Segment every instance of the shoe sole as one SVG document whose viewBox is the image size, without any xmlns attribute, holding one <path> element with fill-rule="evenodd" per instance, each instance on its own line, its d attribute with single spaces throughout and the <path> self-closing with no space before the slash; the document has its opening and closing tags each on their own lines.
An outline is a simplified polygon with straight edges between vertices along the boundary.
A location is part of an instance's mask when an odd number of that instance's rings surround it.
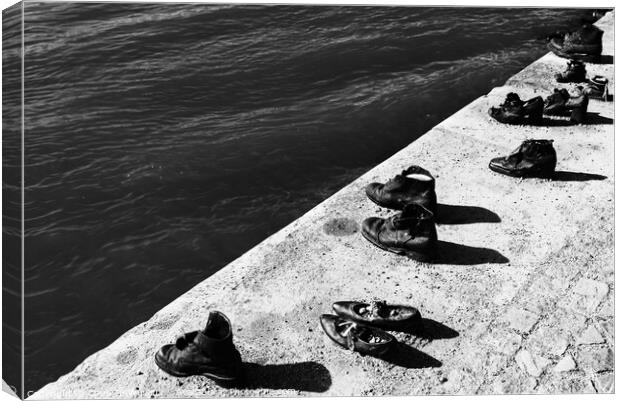
<svg viewBox="0 0 620 401">
<path fill-rule="evenodd" d="M 390 247 L 384 245 L 377 242 L 372 238 L 367 235 L 363 230 L 361 235 L 367 240 L 377 247 L 383 250 L 391 252 L 402 256 L 406 256 L 411 259 L 421 262 L 430 263 L 434 260 L 434 256 L 413 251 Z"/>
<path fill-rule="evenodd" d="M 202 376 L 206 377 L 215 381 L 229 384 L 237 382 L 241 378 L 237 377 L 233 377 L 219 376 L 215 374 L 207 372 L 200 372 L 192 373 L 180 372 L 170 368 L 159 361 L 158 357 L 155 357 L 156 364 L 160 369 L 169 374 L 176 377 Z"/>
<path fill-rule="evenodd" d="M 517 170 L 518 171 L 504 169 L 500 167 L 489 164 L 489 169 L 495 172 L 513 177 L 520 178 L 541 178 L 552 179 L 554 174 L 553 172 L 545 172 L 539 171 L 525 172 Z"/>
</svg>

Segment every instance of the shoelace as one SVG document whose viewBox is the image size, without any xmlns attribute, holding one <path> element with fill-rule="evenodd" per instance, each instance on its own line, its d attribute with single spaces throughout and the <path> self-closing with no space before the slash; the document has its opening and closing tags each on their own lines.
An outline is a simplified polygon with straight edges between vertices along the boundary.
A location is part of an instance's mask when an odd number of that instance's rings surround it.
<svg viewBox="0 0 620 401">
<path fill-rule="evenodd" d="M 341 333 L 342 337 L 346 337 L 347 343 L 347 348 L 352 351 L 355 351 L 355 340 L 357 337 L 356 328 L 357 330 L 357 324 L 353 322 L 348 321 L 344 321 L 337 324 L 339 328 L 346 327 Z"/>
</svg>

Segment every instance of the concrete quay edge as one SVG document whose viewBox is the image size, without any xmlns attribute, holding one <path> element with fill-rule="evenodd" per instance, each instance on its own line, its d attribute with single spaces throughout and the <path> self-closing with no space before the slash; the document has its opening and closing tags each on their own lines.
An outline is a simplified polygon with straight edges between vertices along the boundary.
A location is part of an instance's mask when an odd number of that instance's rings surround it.
<svg viewBox="0 0 620 401">
<path fill-rule="evenodd" d="M 34 393 L 30 399 L 193 398 L 233 396 L 487 394 L 526 393 L 605 393 L 614 392 L 614 122 L 614 102 L 589 101 L 590 124 L 575 126 L 558 117 L 539 127 L 502 125 L 489 118 L 487 108 L 500 104 L 508 92 L 516 92 L 523 98 L 548 94 L 558 85 L 552 76 L 565 67 L 567 61 L 548 53 L 484 96 L 478 98 L 433 129 L 160 310 L 153 317 L 131 329 L 107 347 L 85 359 L 77 368 Z M 377 249 L 360 236 L 360 224 L 366 216 L 389 216 L 394 212 L 380 208 L 367 199 L 362 188 L 371 181 L 384 181 L 414 163 L 434 173 L 440 206 L 438 227 L 440 260 L 437 264 L 423 264 Z M 417 306 L 425 319 L 422 333 L 394 333 L 401 344 L 397 357 L 385 360 L 364 356 L 333 346 L 319 328 L 318 316 L 331 312 L 332 301 L 375 299 Z M 246 364 L 247 388 L 224 389 L 202 376 L 180 379 L 166 375 L 154 364 L 153 355 L 160 346 L 174 341 L 181 333 L 202 328 L 210 309 L 223 311 L 232 320 L 235 342 Z M 558 155 L 557 180 L 517 179 L 492 173 L 487 166 L 490 158 L 507 154 L 527 138 L 552 139 Z M 604 30 L 603 54 L 614 57 L 614 12 L 609 13 L 596 23 Z M 587 64 L 588 74 L 609 77 L 611 90 L 614 95 L 614 64 Z"/>
</svg>

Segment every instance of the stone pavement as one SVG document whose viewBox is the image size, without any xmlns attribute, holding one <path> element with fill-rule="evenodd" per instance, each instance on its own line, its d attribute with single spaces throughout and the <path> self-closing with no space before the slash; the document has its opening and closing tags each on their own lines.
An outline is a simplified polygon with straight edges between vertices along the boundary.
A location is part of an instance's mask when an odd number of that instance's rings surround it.
<svg viewBox="0 0 620 401">
<path fill-rule="evenodd" d="M 549 119 L 540 127 L 506 126 L 493 121 L 487 114 L 488 107 L 500 104 L 508 92 L 515 91 L 523 98 L 548 94 L 556 85 L 552 75 L 565 67 L 566 61 L 549 53 L 485 96 L 479 98 L 435 128 L 185 294 L 56 381 L 32 395 L 33 399 L 78 398 L 177 398 L 233 396 L 481 394 L 528 393 L 608 393 L 614 391 L 614 129 L 614 102 L 590 101 L 588 125 L 573 126 L 561 119 Z M 436 175 L 439 203 L 439 260 L 433 264 L 420 263 L 376 249 L 359 235 L 360 222 L 367 216 L 390 216 L 393 212 L 373 205 L 362 192 L 367 182 L 389 179 L 410 164 L 420 164 Z M 184 332 L 201 328 L 211 309 L 223 310 L 233 321 L 235 341 L 246 363 L 247 384 L 242 388 L 223 389 L 201 376 L 177 380 L 157 369 L 152 358 L 158 348 Z M 394 334 L 400 342 L 397 351 L 383 360 L 364 356 L 334 347 L 319 329 L 318 316 L 329 312 L 333 301 L 371 298 L 416 305 L 424 318 L 422 331 Z M 525 138 L 553 139 L 558 155 L 558 172 L 554 180 L 511 178 L 490 172 L 486 166 L 491 158 L 509 153 Z M 597 23 L 604 29 L 604 55 L 613 57 L 613 13 Z M 590 75 L 601 74 L 613 80 L 613 64 L 586 65 Z"/>
</svg>

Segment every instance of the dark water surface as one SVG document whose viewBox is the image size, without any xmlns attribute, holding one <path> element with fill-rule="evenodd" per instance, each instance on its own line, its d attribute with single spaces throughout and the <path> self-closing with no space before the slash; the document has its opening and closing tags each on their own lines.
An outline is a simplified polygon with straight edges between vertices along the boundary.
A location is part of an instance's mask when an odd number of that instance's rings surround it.
<svg viewBox="0 0 620 401">
<path fill-rule="evenodd" d="M 546 52 L 542 38 L 553 31 L 576 27 L 589 10 L 364 7 L 254 6 L 158 4 L 109 4 L 27 3 L 25 8 L 26 220 L 26 390 L 35 390 L 74 368 L 77 364 L 223 266 L 419 136 L 464 105 L 496 86 Z"/>
</svg>

